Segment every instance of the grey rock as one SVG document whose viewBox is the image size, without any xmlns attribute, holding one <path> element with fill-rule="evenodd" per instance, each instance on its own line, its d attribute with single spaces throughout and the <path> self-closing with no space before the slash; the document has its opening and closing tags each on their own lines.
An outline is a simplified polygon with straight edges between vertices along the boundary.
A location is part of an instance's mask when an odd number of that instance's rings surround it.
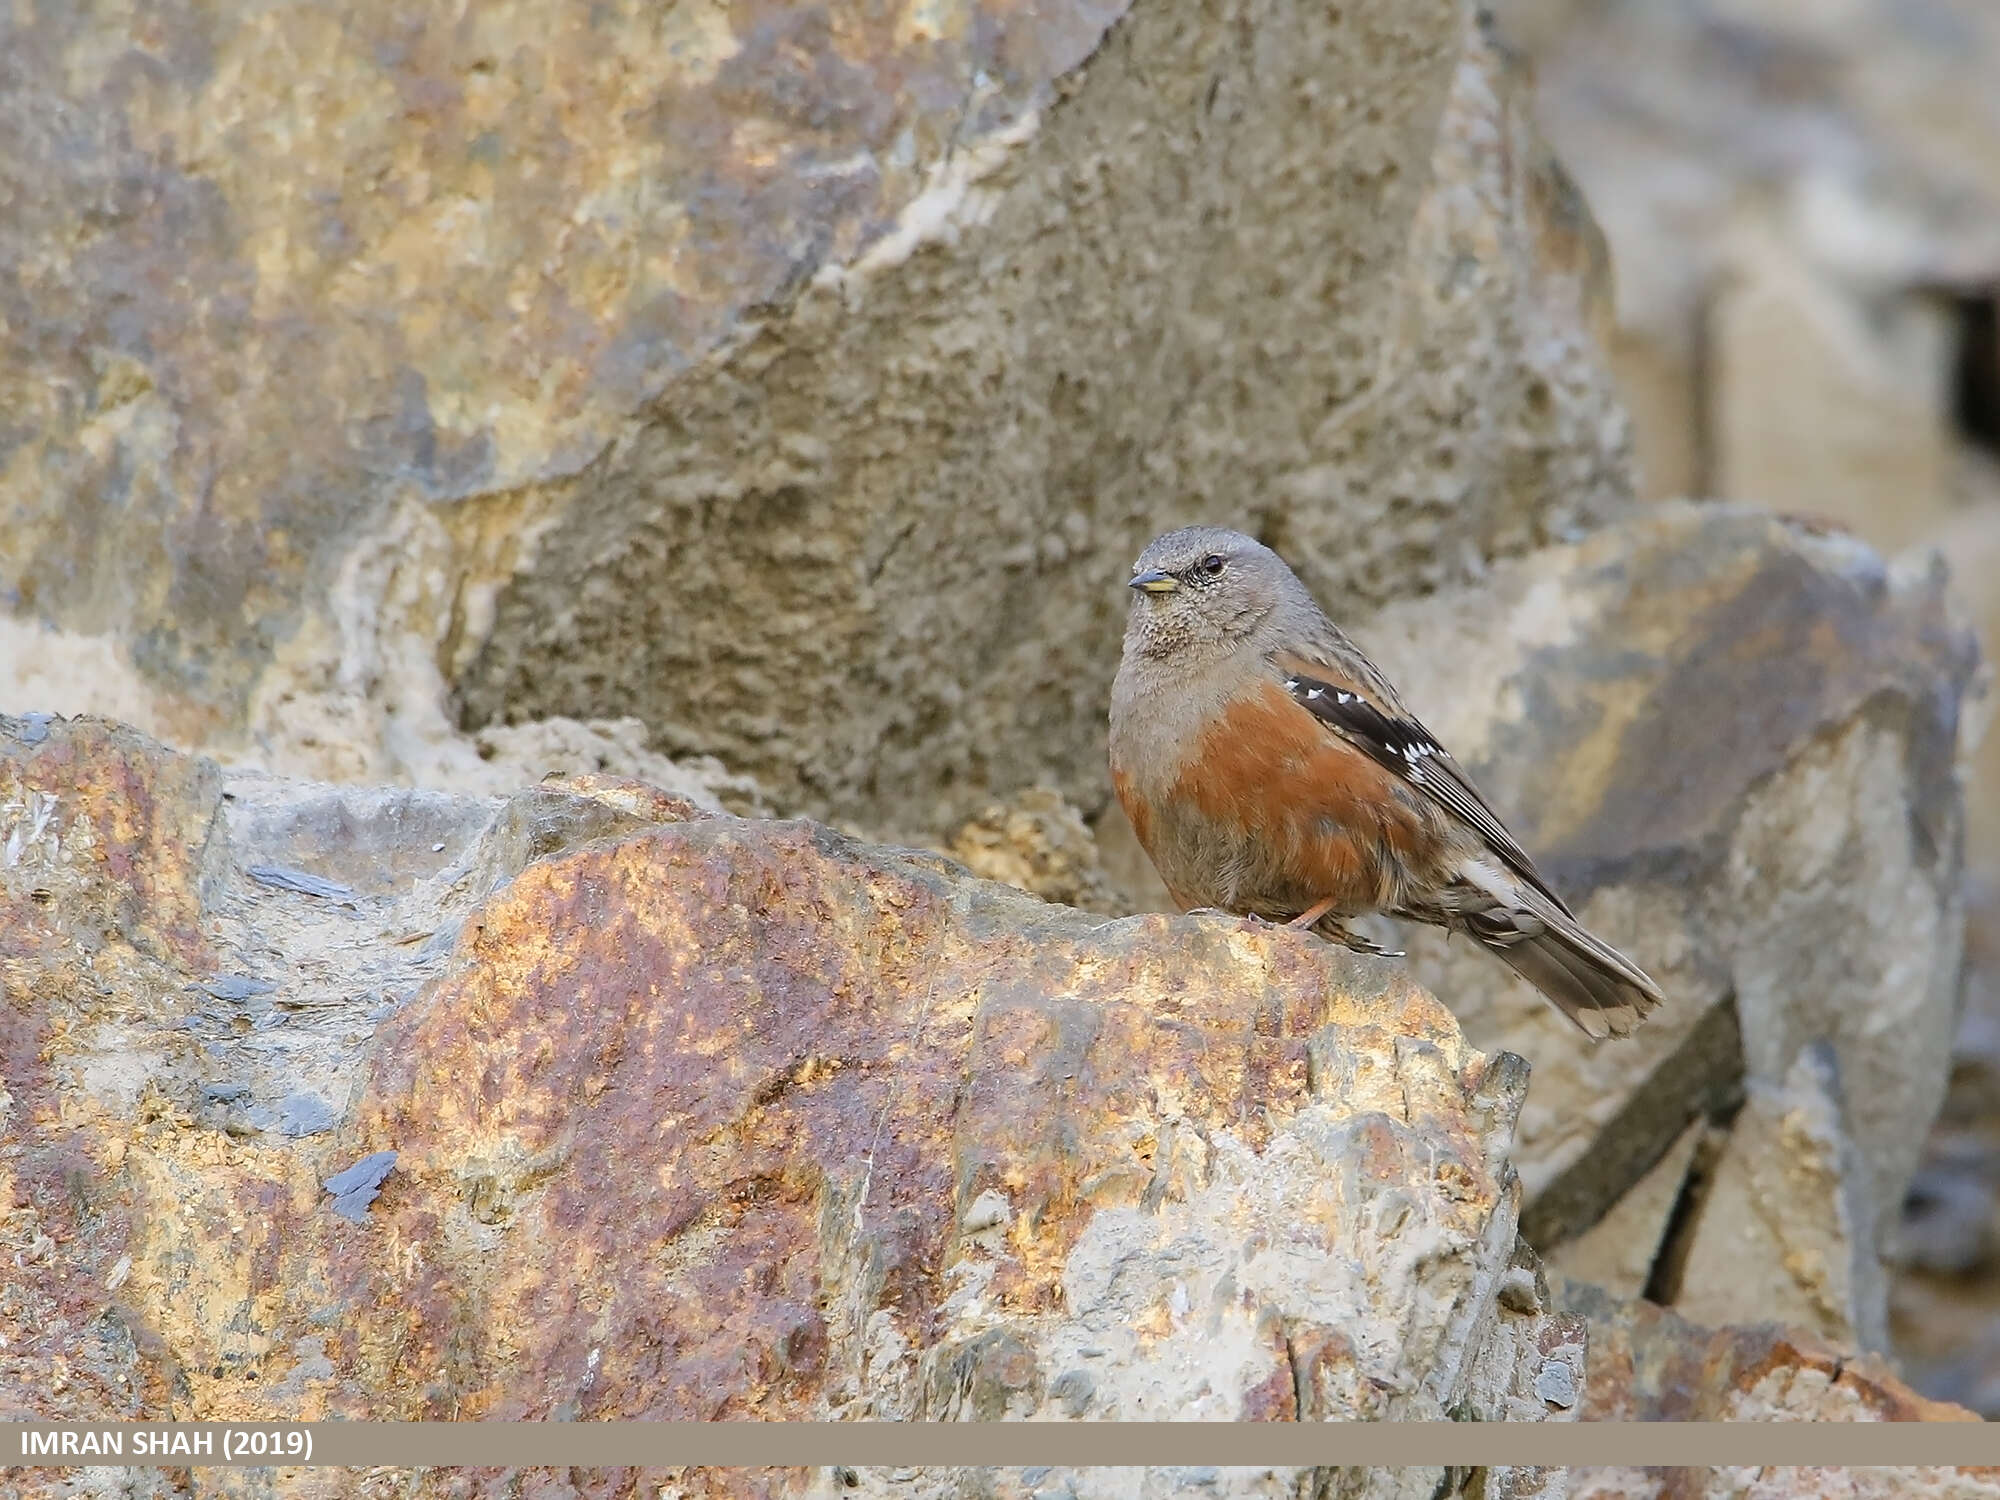
<svg viewBox="0 0 2000 1500">
<path fill-rule="evenodd" d="M 1849 1217 L 1826 1232 L 1859 1245 L 1869 1264 L 1892 1244 L 1896 1216 L 1942 1093 L 1958 995 L 1963 920 L 1961 763 L 1979 654 L 1947 601 L 1944 572 L 1919 558 L 1890 567 L 1852 538 L 1824 536 L 1745 508 L 1665 504 L 1579 544 L 1503 565 L 1481 586 L 1391 608 L 1357 625 L 1357 636 L 1493 799 L 1590 927 L 1648 967 L 1669 999 L 1630 1045 L 1591 1047 L 1483 955 L 1424 930 L 1405 933 L 1417 973 L 1451 1003 L 1481 1046 L 1521 1053 L 1535 1069 L 1515 1154 L 1527 1193 L 1524 1232 L 1547 1249 L 1586 1232 L 1651 1171 L 1697 1119 L 1728 1119 L 1747 1088 L 1784 1092 L 1805 1055 L 1824 1045 L 1838 1073 L 1838 1132 L 1854 1151 L 1853 1178 L 1821 1203 Z M 1880 1277 L 1857 1265 L 1848 1307 L 1863 1338 L 1881 1337 Z"/>
<path fill-rule="evenodd" d="M 1892 1225 L 1880 1222 L 1885 1206 L 1868 1198 L 1868 1178 L 1846 1133 L 1841 1082 L 1831 1046 L 1822 1041 L 1802 1050 L 1782 1087 L 1752 1080 L 1747 1101 L 1735 1120 L 1686 1229 L 1687 1243 L 1672 1299 L 1676 1312 L 1712 1327 L 1773 1321 L 1810 1329 L 1837 1346 L 1878 1350 L 1887 1347 L 1887 1284 L 1878 1241 Z"/>
<path fill-rule="evenodd" d="M 216 999 L 233 1002 L 273 993 L 277 986 L 271 982 L 248 976 L 224 974 L 202 981 L 200 988 Z"/>
<path fill-rule="evenodd" d="M 351 900 L 355 894 L 353 888 L 306 871 L 281 866 L 255 865 L 247 868 L 246 873 L 260 883 L 273 888 L 335 901 Z"/>
<path fill-rule="evenodd" d="M 329 1104 L 317 1095 L 300 1093 L 287 1096 L 278 1107 L 278 1128 L 287 1137 L 296 1138 L 323 1133 L 332 1129 L 338 1120 L 337 1114 Z"/>
<path fill-rule="evenodd" d="M 1535 1389 L 1538 1396 L 1551 1405 L 1567 1410 L 1575 1405 L 1580 1395 L 1575 1372 L 1568 1364 L 1552 1360 L 1543 1365 L 1535 1376 Z"/>
<path fill-rule="evenodd" d="M 345 1169 L 324 1180 L 323 1187 L 333 1197 L 332 1210 L 357 1224 L 366 1221 L 368 1208 L 378 1195 L 381 1185 L 395 1165 L 398 1154 L 392 1150 L 374 1152 Z"/>
</svg>

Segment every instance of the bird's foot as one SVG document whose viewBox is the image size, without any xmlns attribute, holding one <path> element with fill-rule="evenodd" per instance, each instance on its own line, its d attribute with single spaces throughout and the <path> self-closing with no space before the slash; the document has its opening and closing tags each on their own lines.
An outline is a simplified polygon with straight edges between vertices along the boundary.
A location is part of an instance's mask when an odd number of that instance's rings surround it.
<svg viewBox="0 0 2000 1500">
<path fill-rule="evenodd" d="M 1218 907 L 1190 908 L 1181 914 L 1188 916 L 1226 916 L 1253 927 L 1283 927 L 1289 929 L 1310 930 L 1353 951 L 1379 957 L 1402 958 L 1407 956 L 1403 950 L 1388 949 L 1339 923 L 1325 919 L 1326 907 L 1312 909 L 1290 920 L 1281 923 L 1254 912 L 1234 912 Z"/>
</svg>

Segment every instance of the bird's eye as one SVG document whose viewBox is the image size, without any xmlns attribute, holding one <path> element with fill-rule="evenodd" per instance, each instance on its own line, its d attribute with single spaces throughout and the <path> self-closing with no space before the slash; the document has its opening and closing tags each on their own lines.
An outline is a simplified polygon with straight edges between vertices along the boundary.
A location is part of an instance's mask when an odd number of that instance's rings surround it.
<svg viewBox="0 0 2000 1500">
<path fill-rule="evenodd" d="M 1203 572 L 1210 576 L 1217 576 L 1224 570 L 1225 562 L 1223 556 L 1212 554 L 1203 559 L 1200 565 Z"/>
</svg>

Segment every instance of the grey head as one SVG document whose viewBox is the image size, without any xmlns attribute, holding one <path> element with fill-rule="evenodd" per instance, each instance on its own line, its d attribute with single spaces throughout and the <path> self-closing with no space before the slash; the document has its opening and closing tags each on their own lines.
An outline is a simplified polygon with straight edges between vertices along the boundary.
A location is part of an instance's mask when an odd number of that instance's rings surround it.
<svg viewBox="0 0 2000 1500">
<path fill-rule="evenodd" d="M 1191 665 L 1227 658 L 1247 644 L 1262 644 L 1277 631 L 1309 626 L 1323 618 L 1308 592 L 1281 558 L 1251 537 L 1224 527 L 1192 526 L 1165 533 L 1148 544 L 1136 562 L 1129 583 L 1133 596 L 1125 640 L 1125 654 Z"/>
</svg>

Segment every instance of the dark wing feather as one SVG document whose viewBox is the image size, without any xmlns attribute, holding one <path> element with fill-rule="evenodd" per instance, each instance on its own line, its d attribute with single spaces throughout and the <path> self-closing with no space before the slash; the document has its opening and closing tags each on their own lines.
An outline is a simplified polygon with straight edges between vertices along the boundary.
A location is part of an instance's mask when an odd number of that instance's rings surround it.
<svg viewBox="0 0 2000 1500">
<path fill-rule="evenodd" d="M 1533 861 L 1436 738 L 1418 720 L 1399 709 L 1385 709 L 1364 693 L 1315 674 L 1309 665 L 1279 660 L 1286 690 L 1322 723 L 1477 832 L 1507 866 L 1566 915 L 1574 915 L 1536 870 Z"/>
</svg>

